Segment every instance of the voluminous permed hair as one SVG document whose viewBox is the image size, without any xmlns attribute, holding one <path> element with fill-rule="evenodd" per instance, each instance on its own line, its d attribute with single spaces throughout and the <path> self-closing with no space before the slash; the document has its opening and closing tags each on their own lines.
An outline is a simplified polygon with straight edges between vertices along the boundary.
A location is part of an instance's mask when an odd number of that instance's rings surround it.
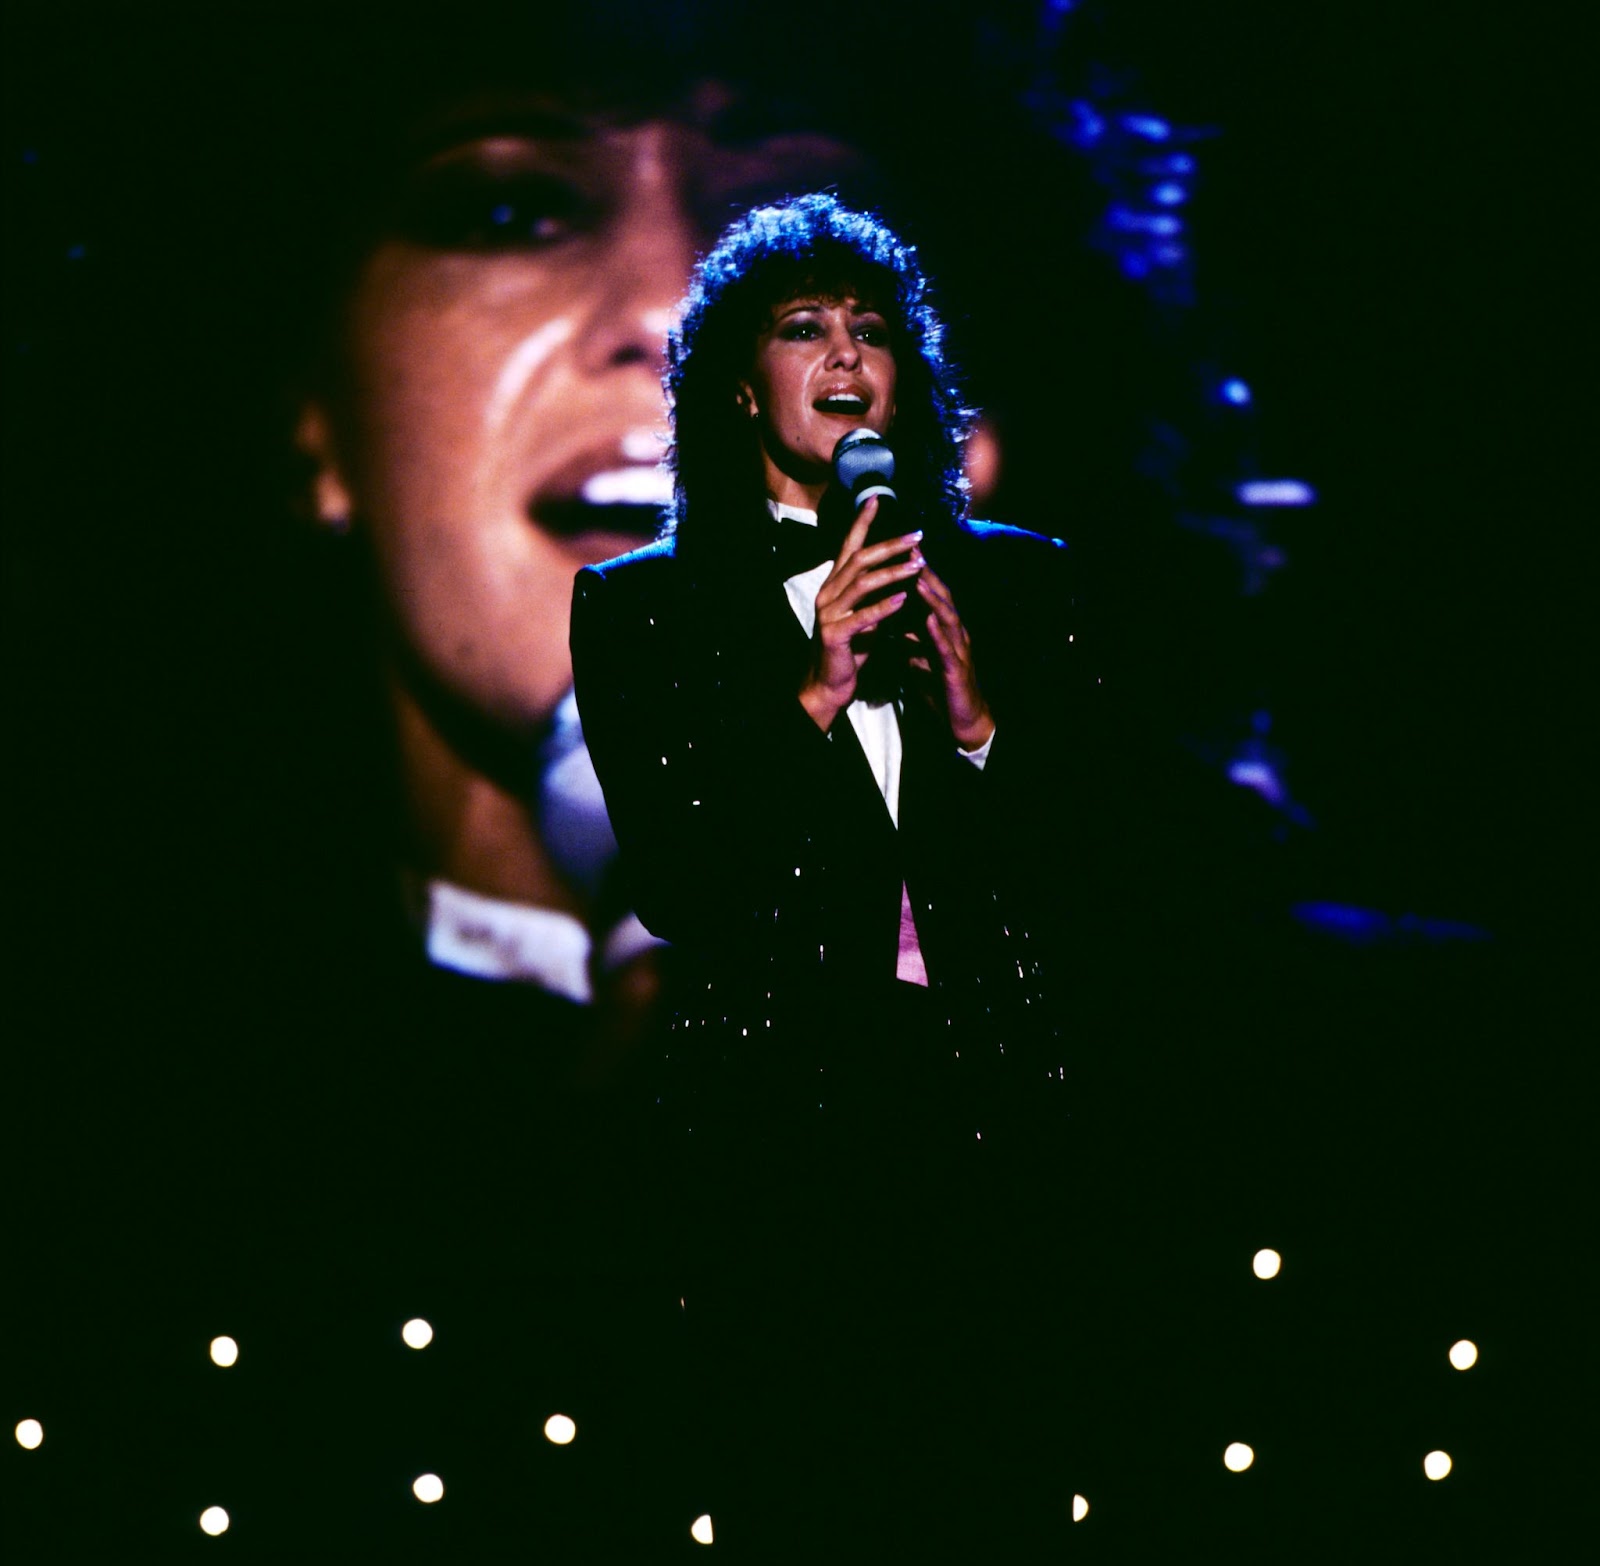
<svg viewBox="0 0 1600 1566">
<path fill-rule="evenodd" d="M 669 337 L 665 383 L 673 431 L 668 460 L 674 475 L 674 497 L 664 530 L 676 534 L 681 547 L 699 551 L 712 544 L 740 554 L 765 499 L 757 430 L 737 400 L 738 386 L 750 375 L 756 344 L 777 306 L 808 293 L 827 299 L 858 298 L 885 314 L 897 370 L 896 415 L 892 433 L 898 496 L 925 528 L 953 526 L 966 512 L 966 488 L 960 457 L 972 416 L 958 394 L 955 371 L 943 355 L 943 326 L 929 301 L 929 285 L 912 250 L 873 215 L 850 210 L 827 194 L 812 194 L 751 210 L 731 226 L 695 270 L 679 323 Z"/>
</svg>

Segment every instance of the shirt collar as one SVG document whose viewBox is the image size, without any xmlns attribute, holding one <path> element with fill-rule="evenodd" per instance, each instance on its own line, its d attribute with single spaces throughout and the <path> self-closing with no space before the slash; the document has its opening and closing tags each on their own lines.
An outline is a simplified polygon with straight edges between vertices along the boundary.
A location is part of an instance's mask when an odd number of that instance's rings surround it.
<svg viewBox="0 0 1600 1566">
<path fill-rule="evenodd" d="M 766 503 L 770 515 L 777 521 L 791 521 L 815 527 L 818 523 L 818 514 L 814 511 L 787 505 L 769 498 Z"/>
<path fill-rule="evenodd" d="M 582 923 L 565 912 L 505 902 L 436 879 L 428 885 L 426 953 L 432 963 L 476 978 L 533 984 L 580 1004 L 587 1004 L 594 998 L 589 974 L 590 938 Z"/>
</svg>

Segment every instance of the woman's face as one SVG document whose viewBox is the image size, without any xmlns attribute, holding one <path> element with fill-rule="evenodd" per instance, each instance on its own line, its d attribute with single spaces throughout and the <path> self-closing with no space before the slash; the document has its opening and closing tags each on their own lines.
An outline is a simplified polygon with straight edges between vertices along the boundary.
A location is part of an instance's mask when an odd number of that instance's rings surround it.
<svg viewBox="0 0 1600 1566">
<path fill-rule="evenodd" d="M 874 307 L 858 298 L 831 299 L 802 296 L 778 305 L 757 341 L 751 376 L 740 392 L 758 423 L 769 494 L 784 503 L 815 506 L 830 478 L 833 450 L 844 433 L 865 426 L 887 435 L 895 415 L 896 365 L 887 318 Z"/>
<path fill-rule="evenodd" d="M 819 135 L 790 133 L 723 144 L 715 131 L 719 89 L 708 87 L 694 116 L 618 123 L 537 104 L 445 137 L 412 169 L 387 230 L 369 250 L 346 306 L 336 389 L 305 406 L 300 440 L 317 465 L 316 507 L 323 520 L 369 534 L 387 608 L 404 646 L 396 664 L 503 729 L 530 733 L 545 722 L 571 683 L 568 642 L 571 583 L 577 568 L 635 547 L 653 532 L 669 483 L 657 469 L 665 416 L 659 378 L 671 310 L 683 291 L 695 254 L 735 211 L 774 192 L 838 178 L 856 161 L 850 149 Z"/>
</svg>

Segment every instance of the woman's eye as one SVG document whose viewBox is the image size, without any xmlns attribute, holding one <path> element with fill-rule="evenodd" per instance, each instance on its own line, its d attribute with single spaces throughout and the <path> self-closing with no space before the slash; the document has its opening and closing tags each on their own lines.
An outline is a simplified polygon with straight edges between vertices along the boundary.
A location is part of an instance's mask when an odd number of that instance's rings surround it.
<svg viewBox="0 0 1600 1566">
<path fill-rule="evenodd" d="M 889 342 L 889 330 L 885 323 L 862 323 L 855 328 L 854 335 L 860 341 L 871 346 L 887 346 Z"/>
<path fill-rule="evenodd" d="M 480 251 L 535 249 L 555 244 L 585 229 L 593 218 L 584 196 L 567 182 L 545 176 L 492 174 L 480 169 L 447 167 L 423 174 L 403 196 L 397 215 L 397 227 L 406 238 L 438 249 Z"/>
<path fill-rule="evenodd" d="M 781 328 L 780 337 L 786 341 L 809 340 L 815 339 L 820 335 L 821 329 L 815 322 L 801 320 L 788 322 Z"/>
</svg>

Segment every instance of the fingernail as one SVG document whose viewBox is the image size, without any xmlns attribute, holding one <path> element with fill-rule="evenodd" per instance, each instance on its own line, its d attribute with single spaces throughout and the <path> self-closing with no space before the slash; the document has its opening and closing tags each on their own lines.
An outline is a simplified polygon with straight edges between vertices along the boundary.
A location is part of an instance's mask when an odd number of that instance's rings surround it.
<svg viewBox="0 0 1600 1566">
<path fill-rule="evenodd" d="M 917 530 L 911 535 L 914 540 L 920 542 L 924 535 L 923 530 Z"/>
</svg>

